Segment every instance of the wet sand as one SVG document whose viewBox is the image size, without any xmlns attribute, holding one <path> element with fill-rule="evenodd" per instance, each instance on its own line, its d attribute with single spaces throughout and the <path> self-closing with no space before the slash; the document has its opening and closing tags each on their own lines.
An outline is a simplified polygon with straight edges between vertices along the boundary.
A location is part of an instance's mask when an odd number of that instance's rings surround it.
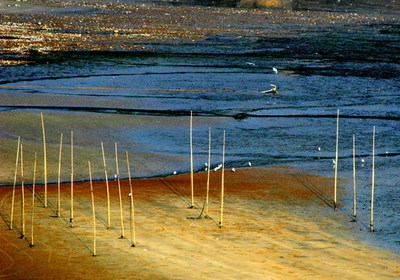
<svg viewBox="0 0 400 280">
<path fill-rule="evenodd" d="M 267 39 L 271 37 L 289 37 L 304 36 L 304 31 L 327 26 L 334 28 L 345 25 L 379 24 L 387 21 L 396 20 L 396 16 L 376 13 L 351 13 L 319 11 L 294 11 L 290 9 L 275 10 L 205 7 L 139 5 L 131 4 L 98 2 L 94 1 L 86 2 L 55 1 L 49 0 L 43 1 L 31 0 L 27 2 L 17 3 L 20 12 L 5 9 L 0 15 L 0 54 L 6 58 L 0 60 L 0 65 L 5 65 L 27 64 L 38 60 L 42 63 L 48 61 L 49 57 L 37 57 L 37 55 L 54 54 L 61 52 L 92 51 L 156 51 L 160 48 L 160 44 L 171 44 L 175 47 L 179 44 L 194 44 L 217 37 L 237 39 L 242 37 L 260 39 Z M 267 31 L 263 30 L 267 24 L 269 27 Z"/>
<path fill-rule="evenodd" d="M 14 224 L 16 230 L 9 230 L 10 207 L 12 187 L 0 187 L 0 243 L 0 277 L 8 279 L 179 279 L 394 279 L 400 277 L 398 256 L 370 246 L 358 240 L 356 232 L 364 226 L 350 221 L 350 217 L 341 211 L 334 212 L 330 206 L 332 179 L 304 174 L 298 170 L 286 167 L 240 169 L 235 172 L 226 170 L 224 228 L 218 228 L 221 171 L 212 172 L 209 212 L 210 219 L 186 219 L 199 216 L 205 196 L 206 173 L 195 173 L 195 209 L 190 209 L 190 175 L 181 175 L 162 178 L 133 180 L 134 193 L 136 232 L 136 247 L 130 247 L 128 181 L 122 181 L 124 215 L 125 239 L 119 239 L 121 233 L 116 182 L 111 180 L 112 230 L 106 230 L 106 208 L 105 182 L 95 182 L 94 187 L 97 222 L 97 256 L 93 258 L 92 220 L 89 182 L 75 184 L 75 221 L 73 229 L 69 225 L 69 184 L 62 185 L 62 218 L 54 218 L 56 203 L 56 185 L 49 185 L 49 208 L 43 208 L 43 187 L 38 185 L 38 196 L 36 201 L 34 227 L 34 247 L 29 247 L 30 234 L 31 192 L 27 190 L 26 214 L 27 220 L 26 225 L 27 235 L 25 240 L 19 239 L 21 226 L 20 209 L 20 187 L 17 191 Z"/>
</svg>

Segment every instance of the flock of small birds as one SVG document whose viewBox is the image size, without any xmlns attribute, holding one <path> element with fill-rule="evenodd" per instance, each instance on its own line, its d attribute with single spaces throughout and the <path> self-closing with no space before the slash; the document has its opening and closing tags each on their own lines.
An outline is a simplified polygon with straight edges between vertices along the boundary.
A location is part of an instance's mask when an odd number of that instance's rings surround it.
<svg viewBox="0 0 400 280">
<path fill-rule="evenodd" d="M 222 164 L 219 164 L 212 169 L 215 172 L 221 169 L 222 168 Z M 204 171 L 208 171 L 208 163 L 204 163 L 205 166 Z M 252 164 L 250 161 L 246 164 L 250 167 L 252 166 Z M 236 169 L 235 168 L 231 168 L 231 172 L 236 172 Z M 177 175 L 178 173 L 177 171 L 173 171 L 173 175 Z"/>
<path fill-rule="evenodd" d="M 212 169 L 215 172 L 221 169 L 222 168 L 222 164 L 219 164 Z M 208 167 L 209 168 L 207 163 L 204 163 L 205 166 L 204 171 L 208 171 Z M 252 165 L 251 161 L 248 161 L 247 164 L 248 167 L 252 167 Z M 334 168 L 337 162 L 333 159 L 332 161 L 333 165 Z M 365 159 L 362 158 L 361 161 L 363 167 L 365 162 Z M 322 148 L 321 147 L 317 147 L 318 152 L 321 152 L 322 150 Z M 231 168 L 231 172 L 236 172 L 236 170 L 235 168 Z M 177 171 L 173 171 L 173 175 L 177 175 Z M 388 151 L 386 151 L 386 154 L 388 154 Z"/>
</svg>

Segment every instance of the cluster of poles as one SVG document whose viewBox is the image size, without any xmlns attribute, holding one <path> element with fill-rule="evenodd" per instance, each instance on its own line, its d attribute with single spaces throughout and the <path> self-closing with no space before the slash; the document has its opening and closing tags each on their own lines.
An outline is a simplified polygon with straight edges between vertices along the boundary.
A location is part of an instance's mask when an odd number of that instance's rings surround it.
<svg viewBox="0 0 400 280">
<path fill-rule="evenodd" d="M 374 203 L 375 181 L 375 139 L 376 129 L 373 125 L 372 136 L 372 168 L 371 183 L 370 206 L 370 215 L 369 228 L 372 233 L 374 230 Z M 352 164 L 353 198 L 353 214 L 352 212 L 353 220 L 351 221 L 357 222 L 357 191 L 356 168 L 356 137 L 354 133 L 352 136 Z M 339 147 L 339 110 L 337 110 L 336 133 L 336 147 L 335 151 L 334 172 L 334 190 L 333 205 L 335 211 L 338 205 L 337 198 L 338 174 Z"/>
<path fill-rule="evenodd" d="M 16 189 L 18 173 L 18 169 L 20 170 L 21 186 L 21 232 L 20 239 L 28 238 L 29 247 L 34 247 L 34 224 L 36 188 L 37 152 L 34 156 L 32 192 L 31 215 L 31 221 L 30 238 L 26 237 L 25 212 L 25 198 L 23 145 L 19 136 L 18 138 L 17 149 L 11 202 L 10 221 L 9 226 L 11 230 L 14 229 L 14 216 Z M 133 191 L 128 152 L 126 150 L 126 161 L 128 174 L 130 205 L 130 240 L 132 248 L 136 246 L 136 235 L 134 214 Z M 72 229 L 74 226 L 74 139 L 73 131 L 71 131 L 71 160 L 70 195 L 70 211 L 69 224 Z M 125 238 L 123 210 L 118 155 L 118 150 L 117 143 L 115 143 L 116 178 L 118 187 L 118 193 L 120 213 L 121 231 L 120 238 Z M 48 208 L 48 187 L 47 174 L 46 135 L 44 123 L 43 113 L 41 113 L 41 119 L 42 123 L 44 159 L 43 165 L 44 179 L 44 198 L 43 207 Z M 93 256 L 96 256 L 96 217 L 94 193 L 92 175 L 91 162 L 88 160 L 88 168 L 90 188 L 93 220 Z M 57 201 L 55 217 L 61 217 L 61 168 L 63 141 L 63 134 L 61 133 L 60 139 L 58 165 Z M 111 220 L 110 191 L 103 142 L 101 142 L 101 146 L 106 185 L 107 199 L 107 229 L 111 230 Z"/>
<path fill-rule="evenodd" d="M 221 169 L 221 185 L 220 208 L 220 219 L 218 223 L 220 229 L 224 226 L 224 203 L 225 181 L 225 160 L 226 138 L 226 133 L 223 129 L 222 150 L 222 164 L 220 165 Z M 211 152 L 212 140 L 211 129 L 209 126 L 208 133 L 208 150 L 207 173 L 206 196 L 203 208 L 201 213 L 198 218 L 209 218 L 208 212 L 209 208 L 209 201 L 210 183 L 211 161 Z M 191 110 L 190 117 L 190 171 L 191 193 L 191 202 L 189 208 L 195 208 L 194 193 L 194 171 L 193 148 L 193 113 Z"/>
<path fill-rule="evenodd" d="M 21 239 L 26 238 L 25 213 L 25 198 L 23 145 L 19 136 L 18 139 L 14 177 L 11 202 L 10 225 L 10 229 L 14 229 L 14 215 L 16 188 L 18 169 L 20 169 L 21 187 Z M 128 151 L 126 151 L 126 163 L 128 172 L 128 176 L 130 204 L 130 242 L 132 247 L 136 247 L 135 212 L 133 198 L 133 189 L 129 161 Z M 71 131 L 70 152 L 71 167 L 70 182 L 70 210 L 69 224 L 71 228 L 74 227 L 74 140 L 73 130 Z M 206 195 L 204 205 L 199 218 L 208 218 L 210 183 L 211 159 L 211 128 L 208 129 L 208 153 L 207 172 Z M 125 238 L 124 222 L 121 187 L 118 156 L 118 147 L 116 141 L 114 147 L 115 153 L 116 173 L 115 178 L 117 182 L 121 231 L 120 238 Z M 221 229 L 224 225 L 224 219 L 225 159 L 225 142 L 226 134 L 224 129 L 223 133 L 221 175 L 221 189 L 220 218 L 218 224 Z M 193 147 L 193 114 L 191 111 L 190 116 L 190 182 L 191 196 L 189 208 L 195 208 L 194 193 L 194 170 Z M 374 221 L 373 217 L 374 211 L 375 166 L 375 127 L 374 125 L 372 137 L 372 175 L 371 190 L 370 213 L 370 231 L 374 231 Z M 33 167 L 31 215 L 31 225 L 29 243 L 30 248 L 34 246 L 34 218 L 37 162 L 37 153 L 35 153 Z M 43 146 L 44 198 L 43 207 L 48 208 L 48 194 L 46 142 L 46 135 L 44 123 L 43 113 L 41 113 L 41 118 L 43 138 Z M 336 146 L 334 170 L 334 189 L 333 206 L 336 211 L 337 205 L 338 170 L 339 150 L 339 110 L 337 110 L 336 139 Z M 88 168 L 91 198 L 93 221 L 93 256 L 96 256 L 96 214 L 91 162 L 88 160 Z M 111 213 L 110 190 L 103 142 L 101 142 L 101 147 L 106 189 L 107 203 L 107 223 L 106 228 L 111 230 Z M 63 135 L 61 132 L 60 139 L 58 165 L 58 173 L 57 194 L 56 217 L 61 217 L 61 164 L 63 144 Z M 356 139 L 353 133 L 353 221 L 356 221 L 357 215 L 357 202 L 356 165 Z"/>
<path fill-rule="evenodd" d="M 30 247 L 34 247 L 34 224 L 36 188 L 37 158 L 37 152 L 34 156 L 32 187 L 31 218 L 30 238 L 27 238 L 26 232 L 25 197 L 23 144 L 20 137 L 18 137 L 14 176 L 11 201 L 10 220 L 9 226 L 12 231 L 14 228 L 14 218 L 15 202 L 18 171 L 19 169 L 21 181 L 21 220 L 20 239 L 27 239 Z M 133 197 L 133 190 L 128 151 L 126 151 L 126 164 L 128 172 L 128 176 L 130 205 L 130 242 L 132 247 L 136 247 L 136 240 L 135 211 Z M 70 177 L 70 200 L 69 223 L 70 227 L 74 228 L 74 134 L 71 130 L 70 151 L 70 168 L 71 172 Z M 116 141 L 114 147 L 115 153 L 116 173 L 115 178 L 117 182 L 121 230 L 120 235 L 121 239 L 125 238 L 123 207 L 118 155 L 118 147 Z M 41 113 L 41 119 L 43 139 L 43 158 L 44 196 L 43 207 L 48 208 L 47 156 L 46 135 L 43 113 Z M 87 161 L 88 169 L 91 198 L 91 204 L 93 220 L 93 256 L 97 256 L 96 219 L 95 198 L 94 193 L 91 162 Z M 106 229 L 111 230 L 111 212 L 110 189 L 105 155 L 103 142 L 101 142 L 101 147 L 106 189 L 107 203 L 107 222 Z M 55 217 L 61 217 L 61 168 L 63 144 L 63 135 L 61 132 L 60 137 L 58 164 L 57 200 Z M 193 143 L 193 115 L 191 111 L 190 118 L 190 155 L 191 177 L 191 202 L 189 208 L 195 208 L 194 195 Z M 209 128 L 208 167 L 206 200 L 202 212 L 201 217 L 209 218 L 208 211 L 210 184 L 211 144 L 211 128 Z M 219 227 L 223 228 L 224 192 L 224 172 L 225 150 L 225 131 L 223 131 L 222 166 L 221 193 L 221 202 Z"/>
</svg>

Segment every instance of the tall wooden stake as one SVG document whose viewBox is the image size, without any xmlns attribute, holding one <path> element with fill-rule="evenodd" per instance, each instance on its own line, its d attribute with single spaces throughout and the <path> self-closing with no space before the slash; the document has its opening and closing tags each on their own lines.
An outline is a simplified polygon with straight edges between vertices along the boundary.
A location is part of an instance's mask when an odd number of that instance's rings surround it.
<svg viewBox="0 0 400 280">
<path fill-rule="evenodd" d="M 222 160 L 222 166 L 221 191 L 221 205 L 220 218 L 219 227 L 222 228 L 223 226 L 223 219 L 224 201 L 224 172 L 225 150 L 225 129 L 223 132 L 223 143 Z"/>
<path fill-rule="evenodd" d="M 13 183 L 12 196 L 11 206 L 10 221 L 10 230 L 14 229 L 13 228 L 13 222 L 14 210 L 15 194 L 15 190 L 17 177 L 18 169 L 19 158 L 20 148 L 20 137 L 18 137 L 17 148 L 16 160 L 15 165 L 14 179 Z"/>
<path fill-rule="evenodd" d="M 37 153 L 35 153 L 34 160 L 33 173 L 33 177 L 32 196 L 32 200 L 31 219 L 31 237 L 29 246 L 32 247 L 34 246 L 34 212 L 35 198 L 35 194 L 36 176 L 37 158 Z"/>
<path fill-rule="evenodd" d="M 193 114 L 191 110 L 190 117 L 190 162 L 191 178 L 190 176 L 191 184 L 191 204 L 189 208 L 194 208 L 194 172 L 193 153 L 193 137 L 192 133 L 193 127 Z"/>
<path fill-rule="evenodd" d="M 353 134 L 353 221 L 356 221 L 357 213 L 357 205 L 356 196 L 357 192 L 356 177 L 356 141 L 355 134 Z"/>
<path fill-rule="evenodd" d="M 90 180 L 91 199 L 92 205 L 93 223 L 93 256 L 96 256 L 96 219 L 95 208 L 94 195 L 92 179 L 91 168 L 90 161 L 88 161 L 89 176 Z"/>
<path fill-rule="evenodd" d="M 209 197 L 210 179 L 211 161 L 211 129 L 209 126 L 209 133 L 208 138 L 209 142 L 208 149 L 208 158 L 207 173 L 207 177 L 206 196 L 205 211 L 204 213 L 205 217 L 208 217 L 208 213 Z"/>
<path fill-rule="evenodd" d="M 107 228 L 108 230 L 111 229 L 111 216 L 110 203 L 110 199 L 109 186 L 107 170 L 105 157 L 104 148 L 103 142 L 101 142 L 101 146 L 102 152 L 103 162 L 105 177 L 106 186 L 107 202 Z"/>
<path fill-rule="evenodd" d="M 335 160 L 334 169 L 335 167 L 334 188 L 334 210 L 336 210 L 337 206 L 337 190 L 338 164 L 339 143 L 339 108 L 337 111 L 337 115 L 336 134 L 336 147 Z"/>
<path fill-rule="evenodd" d="M 120 238 L 124 238 L 125 237 L 124 230 L 123 211 L 122 200 L 121 190 L 120 179 L 118 163 L 118 157 L 117 144 L 115 141 L 115 154 L 117 178 L 118 190 L 119 198 L 120 214 L 121 230 L 121 234 Z"/>
<path fill-rule="evenodd" d="M 134 247 L 136 246 L 136 238 L 135 223 L 134 212 L 133 193 L 133 189 L 132 185 L 130 168 L 129 161 L 128 151 L 126 151 L 126 158 L 128 174 L 129 183 L 130 193 L 130 220 L 131 246 Z"/>
<path fill-rule="evenodd" d="M 21 234 L 20 238 L 22 239 L 25 238 L 25 204 L 24 185 L 24 174 L 23 151 L 23 146 L 21 142 L 21 144 L 21 186 Z"/>
<path fill-rule="evenodd" d="M 56 216 L 59 217 L 61 216 L 61 169 L 62 151 L 63 139 L 63 135 L 61 132 L 60 140 L 59 153 L 58 172 L 58 184 L 57 201 L 57 205 Z"/>
<path fill-rule="evenodd" d="M 70 226 L 73 227 L 74 217 L 74 148 L 73 135 L 73 131 L 71 131 L 71 173 L 70 192 Z"/>
<path fill-rule="evenodd" d="M 43 114 L 41 111 L 42 135 L 43 133 L 43 148 L 44 166 L 44 207 L 47 208 L 47 155 L 46 140 L 46 136 L 44 122 Z"/>
<path fill-rule="evenodd" d="M 375 126 L 373 126 L 373 130 L 372 149 L 372 174 L 371 189 L 371 193 L 370 212 L 370 231 L 373 232 L 374 230 L 374 198 L 375 178 Z"/>
</svg>

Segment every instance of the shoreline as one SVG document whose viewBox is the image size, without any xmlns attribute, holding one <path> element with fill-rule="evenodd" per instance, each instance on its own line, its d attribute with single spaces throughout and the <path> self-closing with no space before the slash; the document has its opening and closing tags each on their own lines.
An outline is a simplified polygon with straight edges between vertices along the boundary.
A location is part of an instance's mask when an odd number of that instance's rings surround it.
<svg viewBox="0 0 400 280">
<path fill-rule="evenodd" d="M 38 198 L 35 210 L 35 248 L 29 248 L 27 242 L 31 239 L 28 233 L 25 241 L 18 239 L 18 230 L 9 230 L 7 226 L 11 188 L 0 188 L 0 210 L 2 217 L 0 224 L 0 237 L 4 240 L 0 254 L 7 254 L 7 258 L 0 258 L 3 263 L 0 275 L 21 279 L 28 272 L 32 279 L 43 279 L 43 273 L 55 273 L 62 279 L 104 279 L 128 277 L 134 279 L 219 279 L 223 278 L 238 279 L 245 277 L 253 279 L 367 279 L 374 276 L 380 279 L 399 277 L 400 260 L 398 255 L 371 246 L 354 235 L 354 223 L 348 223 L 343 213 L 334 211 L 302 184 L 306 184 L 323 197 L 328 197 L 332 179 L 301 173 L 298 169 L 279 167 L 237 169 L 236 172 L 226 171 L 224 228 L 218 228 L 219 214 L 220 170 L 212 174 L 209 210 L 210 219 L 195 219 L 201 212 L 201 206 L 195 209 L 189 209 L 189 173 L 159 178 L 133 180 L 135 209 L 136 247 L 130 247 L 128 194 L 129 188 L 127 181 L 121 181 L 124 215 L 125 239 L 118 238 L 121 232 L 116 185 L 115 181 L 110 181 L 112 229 L 106 230 L 106 198 L 104 182 L 94 182 L 97 224 L 97 257 L 92 257 L 92 227 L 89 182 L 75 183 L 75 209 L 74 228 L 69 227 L 68 193 L 70 185 L 63 185 L 61 218 L 51 217 L 55 209 L 56 185 L 49 185 L 49 208 L 42 208 L 43 190 L 38 189 Z M 202 205 L 205 193 L 206 173 L 195 173 L 195 205 Z M 17 195 L 15 218 L 16 229 L 20 228 L 19 200 Z M 30 200 L 27 200 L 27 214 L 30 218 Z M 24 264 L 21 253 L 30 260 Z M 27 220 L 27 230 L 31 226 Z"/>
</svg>

